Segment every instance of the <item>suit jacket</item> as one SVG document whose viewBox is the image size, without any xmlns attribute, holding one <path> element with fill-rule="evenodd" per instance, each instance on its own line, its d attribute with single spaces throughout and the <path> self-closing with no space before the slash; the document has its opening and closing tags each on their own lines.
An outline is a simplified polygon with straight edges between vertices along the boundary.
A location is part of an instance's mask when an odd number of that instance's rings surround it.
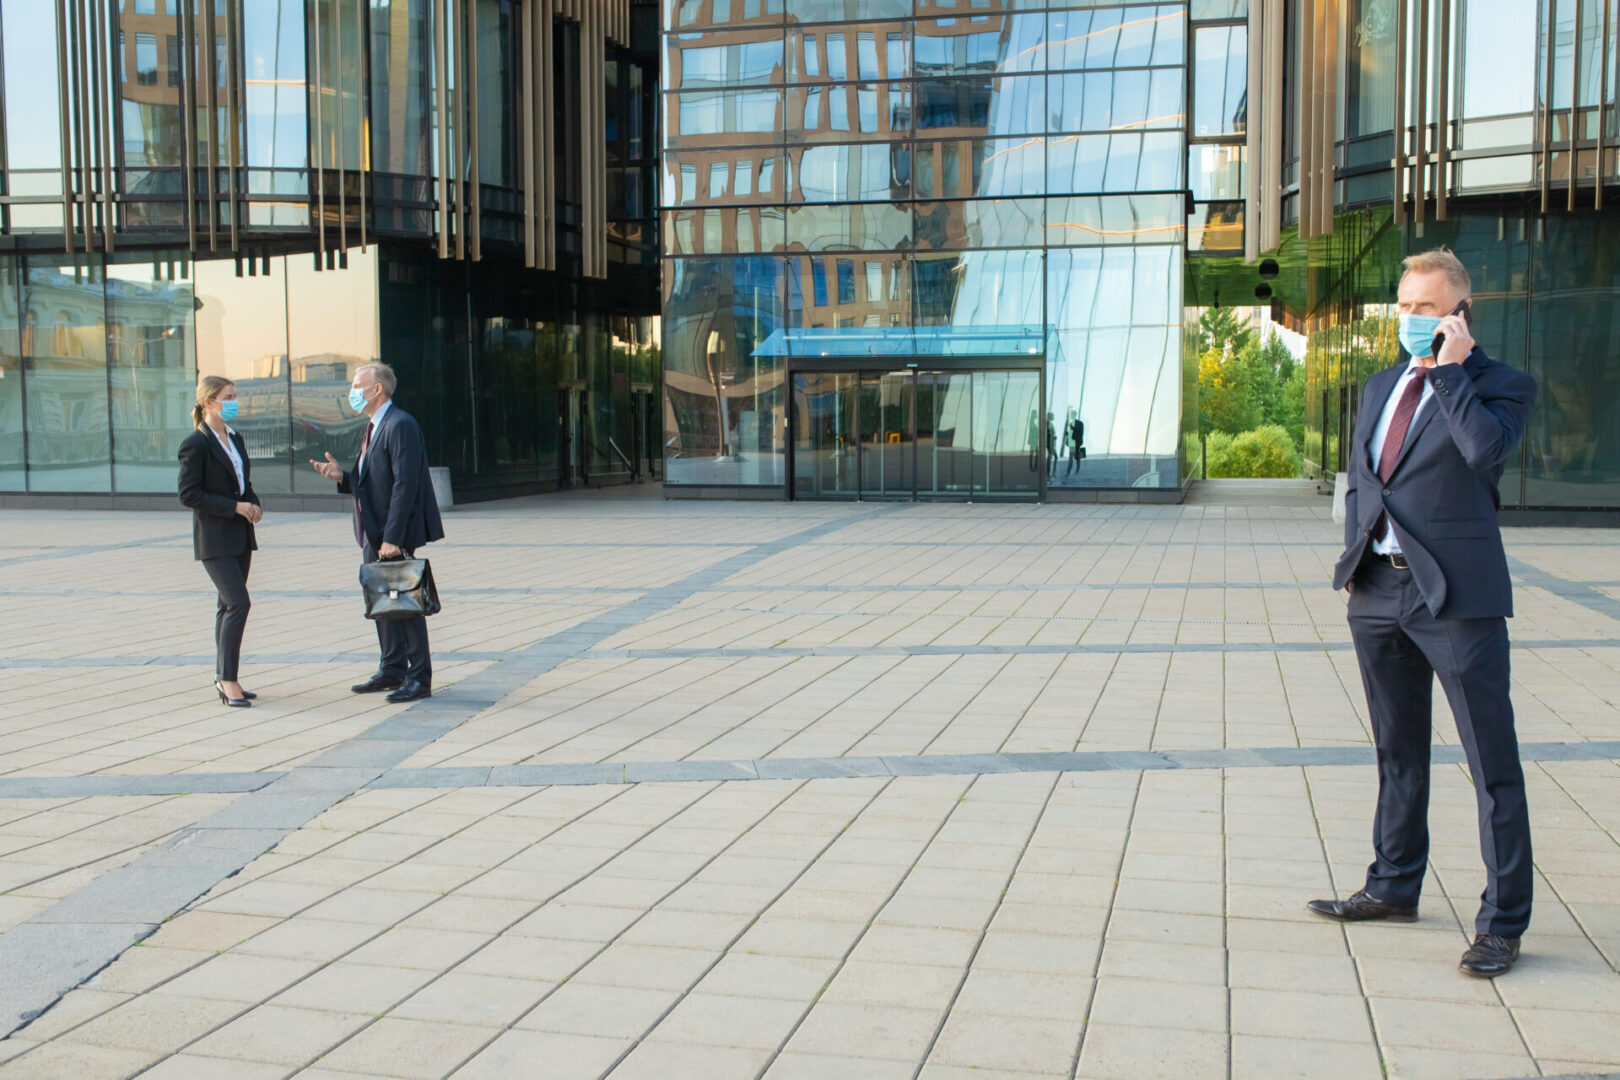
<svg viewBox="0 0 1620 1080">
<path fill-rule="evenodd" d="M 236 472 L 227 454 L 211 431 L 197 429 L 183 440 L 178 451 L 179 464 L 178 493 L 182 503 L 193 511 L 194 559 L 199 560 L 221 557 L 233 557 L 257 549 L 254 525 L 234 512 L 238 502 L 261 503 L 251 484 L 251 463 L 241 436 L 232 432 L 230 437 L 242 462 L 244 490 L 238 494 Z"/>
<path fill-rule="evenodd" d="M 1374 538 L 1371 530 L 1385 510 L 1426 605 L 1437 618 L 1511 617 L 1511 583 L 1496 515 L 1500 502 L 1498 484 L 1505 464 L 1521 437 L 1537 391 L 1532 377 L 1490 359 L 1477 346 L 1461 365 L 1439 365 L 1428 370 L 1434 393 L 1415 415 L 1388 482 L 1381 481 L 1372 466 L 1370 441 L 1392 390 L 1406 367 L 1404 363 L 1373 375 L 1366 385 L 1350 452 L 1345 525 L 1345 549 L 1334 571 L 1334 588 L 1343 588 L 1355 573 Z"/>
<path fill-rule="evenodd" d="M 424 434 L 416 420 L 396 404 L 391 405 L 374 431 L 362 465 L 357 460 L 358 480 L 355 469 L 345 470 L 337 490 L 354 495 L 359 506 L 362 528 L 367 542 L 374 551 L 387 541 L 409 552 L 444 537 L 442 521 L 429 476 Z"/>
</svg>

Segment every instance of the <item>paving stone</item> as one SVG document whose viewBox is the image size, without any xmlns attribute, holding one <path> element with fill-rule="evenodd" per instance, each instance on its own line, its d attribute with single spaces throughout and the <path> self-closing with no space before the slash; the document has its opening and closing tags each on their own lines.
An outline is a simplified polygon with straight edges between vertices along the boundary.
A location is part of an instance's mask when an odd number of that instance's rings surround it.
<svg viewBox="0 0 1620 1080">
<path fill-rule="evenodd" d="M 1150 1080 L 1219 1075 L 1225 1072 L 1227 1060 L 1227 1039 L 1224 1033 L 1095 1023 L 1088 1026 L 1082 1043 L 1077 1077 L 1112 1080 Z"/>
<path fill-rule="evenodd" d="M 377 1020 L 326 1054 L 321 1060 L 321 1066 L 338 1071 L 377 1071 L 381 1066 L 383 1075 L 429 1080 L 444 1076 L 489 1041 L 495 1033 L 491 1028 L 390 1017 Z"/>
<path fill-rule="evenodd" d="M 594 1080 L 634 1044 L 632 1039 L 509 1029 L 452 1075 L 455 1080 L 510 1080 L 542 1065 L 547 1076 L 563 1080 Z"/>
<path fill-rule="evenodd" d="M 202 1055 L 294 1066 L 308 1063 L 369 1022 L 371 1017 L 363 1014 L 293 1008 L 268 1003 L 256 1008 L 227 1024 L 188 1047 L 188 1052 Z"/>
</svg>

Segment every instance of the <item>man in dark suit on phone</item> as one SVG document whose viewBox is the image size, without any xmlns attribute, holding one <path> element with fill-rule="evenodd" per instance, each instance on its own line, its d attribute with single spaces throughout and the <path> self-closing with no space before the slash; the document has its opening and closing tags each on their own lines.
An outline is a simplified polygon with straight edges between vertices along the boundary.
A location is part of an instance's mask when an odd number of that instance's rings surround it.
<svg viewBox="0 0 1620 1080">
<path fill-rule="evenodd" d="M 1511 581 L 1497 519 L 1499 479 L 1522 434 L 1537 391 L 1533 378 L 1486 357 L 1470 332 L 1471 283 L 1465 266 L 1443 247 L 1406 258 L 1398 295 L 1401 343 L 1412 359 L 1369 378 L 1350 451 L 1344 549 L 1335 569 L 1333 586 L 1349 590 L 1348 618 L 1365 689 L 1377 752 L 1379 784 L 1373 839 L 1375 855 L 1362 888 L 1345 900 L 1311 900 L 1310 910 L 1341 921 L 1414 920 L 1427 865 L 1432 687 L 1437 676 L 1452 709 L 1476 793 L 1482 855 L 1488 875 L 1472 943 L 1459 964 L 1467 974 L 1492 978 L 1512 968 L 1530 919 L 1534 872 L 1526 795 L 1510 699 L 1508 618 L 1513 614 Z"/>
<path fill-rule="evenodd" d="M 411 558 L 420 546 L 444 538 L 442 522 L 430 481 L 424 435 L 417 421 L 391 402 L 398 381 L 392 369 L 384 363 L 369 363 L 356 370 L 348 397 L 351 408 L 369 418 L 354 469 L 347 470 L 328 452 L 322 462 L 309 462 L 321 475 L 337 483 L 339 492 L 354 495 L 354 533 L 365 563 L 400 557 Z M 432 673 L 426 618 L 419 616 L 411 619 L 375 621 L 381 653 L 379 669 L 367 680 L 350 688 L 356 693 L 388 692 L 388 702 L 404 702 L 431 697 Z"/>
</svg>

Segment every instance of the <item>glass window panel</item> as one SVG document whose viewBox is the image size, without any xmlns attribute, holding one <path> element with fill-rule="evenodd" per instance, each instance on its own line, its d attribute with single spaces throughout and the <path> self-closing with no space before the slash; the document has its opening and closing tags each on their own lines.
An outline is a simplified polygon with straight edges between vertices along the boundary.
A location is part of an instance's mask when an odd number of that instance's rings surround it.
<svg viewBox="0 0 1620 1080">
<path fill-rule="evenodd" d="M 1239 199 L 1243 198 L 1242 175 L 1245 151 L 1244 146 L 1204 144 L 1189 146 L 1189 182 L 1194 198 L 1199 200 L 1222 199 Z"/>
<path fill-rule="evenodd" d="M 777 130 L 782 104 L 781 91 L 752 89 L 739 91 L 716 91 L 678 92 L 667 95 L 665 147 L 671 149 L 687 146 L 702 147 L 713 144 L 717 135 L 744 136 L 755 142 L 770 141 L 768 137 Z"/>
<path fill-rule="evenodd" d="M 1353 29 L 1345 42 L 1345 98 L 1344 135 L 1349 138 L 1392 130 L 1394 109 L 1395 55 L 1394 10 L 1387 0 L 1350 0 L 1346 13 L 1347 25 Z M 1387 161 L 1392 152 L 1385 150 L 1381 156 Z"/>
<path fill-rule="evenodd" d="M 1003 197 L 1044 194 L 1045 140 L 1038 137 L 992 140 L 964 140 L 920 142 L 916 144 L 916 198 Z"/>
<path fill-rule="evenodd" d="M 1195 39 L 1194 97 L 1193 107 L 1194 135 L 1215 136 L 1243 133 L 1245 129 L 1247 101 L 1246 95 L 1247 79 L 1246 26 L 1218 26 L 1197 29 Z"/>
<path fill-rule="evenodd" d="M 19 277 L 21 273 L 21 258 L 16 255 L 0 255 L 0 491 L 26 491 L 26 474 L 24 425 L 23 362 L 20 343 Z"/>
<path fill-rule="evenodd" d="M 174 492 L 177 444 L 193 429 L 191 414 L 197 377 L 195 352 L 193 288 L 189 277 L 160 281 L 148 260 L 140 264 L 115 264 L 107 267 L 107 336 L 115 489 L 121 492 Z"/>
<path fill-rule="evenodd" d="M 1248 16 L 1248 0 L 1191 0 L 1189 15 L 1192 20 L 1209 20 L 1243 18 Z"/>
<path fill-rule="evenodd" d="M 1010 77 L 939 80 L 920 80 L 916 83 L 918 132 L 938 137 L 959 136 L 995 136 L 1040 133 L 1044 130 L 1045 82 L 1042 76 L 1015 76 Z"/>
<path fill-rule="evenodd" d="M 1177 190 L 1181 189 L 1181 135 L 1175 131 L 1055 137 L 1049 140 L 1047 163 L 1047 191 L 1051 194 L 1069 193 Z"/>
<path fill-rule="evenodd" d="M 515 7 L 509 0 L 477 0 L 478 151 L 481 183 L 512 188 L 521 186 L 523 169 L 519 149 L 520 64 L 516 51 L 520 35 Z M 344 152 L 347 163 L 359 160 L 359 139 L 363 133 L 356 75 L 359 71 L 358 56 L 348 54 L 353 35 L 345 35 L 342 39 L 346 54 L 336 70 L 329 73 L 329 85 L 340 88 L 338 107 L 345 110 L 343 133 L 351 146 Z M 342 12 L 344 4 L 333 10 Z"/>
<path fill-rule="evenodd" d="M 911 215 L 907 206 L 890 203 L 863 203 L 825 206 L 789 206 L 787 210 L 787 242 L 792 249 L 811 251 L 834 250 L 893 250 L 910 246 L 912 238 Z"/>
<path fill-rule="evenodd" d="M 671 34 L 665 36 L 665 88 L 670 89 L 713 89 L 778 84 L 783 81 L 783 41 L 780 30 L 760 29 L 698 34 Z"/>
<path fill-rule="evenodd" d="M 729 0 L 664 0 L 663 26 L 670 29 L 697 30 L 737 25 L 781 23 L 783 19 L 783 0 L 748 0 L 744 3 L 734 3 Z"/>
<path fill-rule="evenodd" d="M 849 76 L 848 53 L 848 36 L 841 32 L 830 32 L 825 35 L 826 49 L 826 70 L 828 79 L 838 81 L 848 80 Z"/>
<path fill-rule="evenodd" d="M 1046 66 L 1053 70 L 1072 70 L 1129 67 L 1182 65 L 1185 57 L 1184 14 L 1179 4 L 1154 7 L 1109 8 L 1052 12 L 1048 17 L 1049 58 Z"/>
<path fill-rule="evenodd" d="M 1041 244 L 1043 224 L 1042 199 L 982 199 L 963 202 L 953 201 L 914 204 L 915 229 L 918 250 L 946 250 L 1032 246 Z"/>
<path fill-rule="evenodd" d="M 666 211 L 663 216 L 665 252 L 677 255 L 768 252 L 780 249 L 784 242 L 783 212 L 780 207 L 754 206 L 732 209 L 707 209 Z"/>
<path fill-rule="evenodd" d="M 308 161 L 308 141 L 304 0 L 268 0 L 243 7 L 242 37 L 245 50 L 245 81 L 246 156 L 250 189 L 257 192 L 271 190 L 258 177 L 257 169 L 303 169 Z"/>
<path fill-rule="evenodd" d="M 99 264 L 84 266 L 56 263 L 44 257 L 28 259 L 23 283 L 21 349 L 26 374 L 25 399 L 29 491 L 111 491 L 107 353 L 103 276 Z"/>
<path fill-rule="evenodd" d="M 432 175 L 431 82 L 431 29 L 428 17 L 429 0 L 370 0 L 370 115 L 373 160 L 378 171 L 419 176 Z M 379 223 L 398 227 L 407 221 L 378 208 Z"/>
<path fill-rule="evenodd" d="M 995 74 L 1043 69 L 1046 63 L 1044 43 L 1045 17 L 1038 15 L 994 15 L 919 21 L 915 27 L 915 69 L 919 76 L 946 76 L 976 73 Z"/>
<path fill-rule="evenodd" d="M 909 132 L 911 111 L 909 83 L 877 83 L 873 84 L 840 84 L 791 88 L 786 91 L 788 126 L 785 133 L 789 142 L 846 142 L 856 139 L 888 139 Z"/>
<path fill-rule="evenodd" d="M 815 23 L 904 18 L 912 16 L 912 0 L 786 0 L 787 18 L 788 23 Z"/>
<path fill-rule="evenodd" d="M 1042 321 L 1043 253 L 1038 250 L 970 251 L 947 255 L 918 255 L 915 260 L 915 317 L 917 326 L 996 327 L 1039 327 Z M 969 341 L 952 343 L 948 337 L 924 337 L 923 344 L 933 341 L 946 351 L 971 351 L 976 347 Z"/>
<path fill-rule="evenodd" d="M 792 179 L 788 197 L 791 202 L 883 201 L 908 197 L 911 145 L 874 143 L 850 146 L 815 146 L 791 151 L 788 157 Z"/>
<path fill-rule="evenodd" d="M 1537 95 L 1537 57 L 1545 55 L 1544 40 L 1538 33 L 1537 9 L 1545 5 L 1517 0 L 1464 0 L 1460 7 L 1462 117 L 1472 119 L 1533 111 Z M 1569 91 L 1563 90 L 1563 104 L 1567 108 Z M 1561 49 L 1567 57 L 1569 50 L 1565 44 Z"/>
<path fill-rule="evenodd" d="M 1181 242 L 1185 224 L 1185 211 L 1182 195 L 1172 195 L 1100 196 L 1069 196 L 1047 200 L 1047 242 L 1054 246 Z"/>
<path fill-rule="evenodd" d="M 364 426 L 363 417 L 350 411 L 345 400 L 349 383 L 360 366 L 378 359 L 377 276 L 375 249 L 367 253 L 355 248 L 348 250 L 349 269 L 317 272 L 308 259 L 289 257 L 286 268 L 289 339 L 289 370 L 294 490 L 313 493 L 330 491 L 330 484 L 302 464 L 310 460 L 321 460 L 326 452 L 347 463 L 357 457 Z M 401 395 L 422 395 L 425 388 L 401 386 Z"/>
<path fill-rule="evenodd" d="M 1183 121 L 1183 71 L 1177 67 L 1151 70 L 1097 71 L 1048 76 L 1049 131 L 1066 132 L 1180 128 Z"/>
<path fill-rule="evenodd" d="M 25 3 L 7 5 L 4 11 L 3 53 L 5 86 L 5 132 L 8 169 L 59 169 L 61 157 L 57 60 L 57 34 L 55 4 Z M 54 180 L 53 193 L 60 193 L 60 179 Z"/>
<path fill-rule="evenodd" d="M 1238 202 L 1199 203 L 1188 223 L 1188 250 L 1193 251 L 1230 251 L 1243 249 L 1243 203 Z"/>
<path fill-rule="evenodd" d="M 286 257 L 271 258 L 268 273 L 237 278 L 233 260 L 204 261 L 193 264 L 199 373 L 220 375 L 235 381 L 241 406 L 232 427 L 244 437 L 253 466 L 254 487 L 261 494 L 291 491 L 292 439 L 290 416 L 290 377 L 287 348 Z"/>
<path fill-rule="evenodd" d="M 780 486 L 784 481 L 782 364 L 765 345 L 784 323 L 783 261 L 775 256 L 726 259 L 673 259 L 664 266 L 663 347 L 667 426 L 666 481 L 673 484 L 736 484 Z"/>
</svg>

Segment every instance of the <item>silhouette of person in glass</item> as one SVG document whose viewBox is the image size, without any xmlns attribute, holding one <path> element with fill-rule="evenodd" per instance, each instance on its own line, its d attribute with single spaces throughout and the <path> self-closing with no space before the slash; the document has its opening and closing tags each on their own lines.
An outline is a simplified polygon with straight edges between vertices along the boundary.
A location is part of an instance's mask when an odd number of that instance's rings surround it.
<svg viewBox="0 0 1620 1080">
<path fill-rule="evenodd" d="M 1086 450 L 1084 444 L 1084 422 L 1077 413 L 1071 411 L 1065 438 L 1069 444 L 1069 456 L 1065 476 L 1073 475 L 1078 472 L 1080 463 L 1086 456 Z"/>
<path fill-rule="evenodd" d="M 1058 434 L 1055 422 L 1055 413 L 1047 412 L 1046 420 L 1045 444 L 1047 472 L 1049 480 L 1055 475 L 1058 453 Z"/>
</svg>

